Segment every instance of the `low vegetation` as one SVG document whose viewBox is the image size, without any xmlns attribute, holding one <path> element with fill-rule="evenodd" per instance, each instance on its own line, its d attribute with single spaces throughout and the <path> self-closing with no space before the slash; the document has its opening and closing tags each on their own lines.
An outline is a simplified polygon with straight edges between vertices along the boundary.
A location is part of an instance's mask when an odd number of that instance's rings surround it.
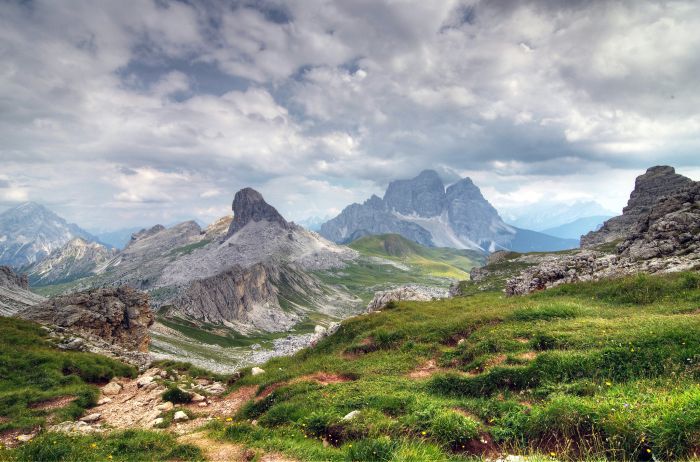
<svg viewBox="0 0 700 462">
<path fill-rule="evenodd" d="M 44 424 L 77 418 L 88 407 L 94 405 L 99 391 L 94 384 L 108 381 L 115 376 L 133 376 L 137 373 L 134 368 L 102 356 L 88 353 L 62 351 L 55 348 L 44 330 L 37 324 L 17 319 L 0 317 L 0 433 L 10 430 L 30 430 Z"/>
<path fill-rule="evenodd" d="M 231 423 L 219 422 L 211 426 L 212 437 L 285 453 L 298 459 L 351 460 L 390 460 L 463 459 L 507 453 L 540 454 L 542 458 L 572 459 L 673 460 L 695 457 L 700 448 L 700 275 L 694 272 L 661 276 L 636 276 L 618 280 L 568 285 L 525 297 L 505 298 L 500 292 L 485 291 L 469 296 L 431 302 L 399 302 L 394 308 L 347 320 L 337 334 L 291 358 L 277 358 L 264 365 L 265 374 L 244 376 L 234 387 L 258 385 L 259 398 L 248 403 Z M 320 373 L 338 380 L 317 380 Z"/>
</svg>

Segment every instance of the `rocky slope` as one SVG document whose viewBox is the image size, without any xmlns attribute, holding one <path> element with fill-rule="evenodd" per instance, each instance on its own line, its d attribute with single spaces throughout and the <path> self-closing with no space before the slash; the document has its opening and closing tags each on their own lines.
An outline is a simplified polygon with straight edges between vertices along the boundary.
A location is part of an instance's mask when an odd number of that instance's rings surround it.
<svg viewBox="0 0 700 462">
<path fill-rule="evenodd" d="M 17 275 L 10 267 L 4 266 L 0 266 L 0 316 L 10 316 L 27 307 L 42 302 L 46 299 L 29 291 L 28 279 L 26 275 Z"/>
<path fill-rule="evenodd" d="M 695 182 L 687 177 L 675 173 L 675 168 L 668 166 L 655 166 L 650 168 L 641 176 L 637 177 L 634 189 L 630 196 L 629 200 L 621 215 L 607 220 L 599 230 L 593 231 L 581 237 L 581 248 L 589 248 L 604 243 L 624 240 L 635 227 L 648 215 L 651 208 L 662 198 L 685 188 L 691 187 Z"/>
<path fill-rule="evenodd" d="M 39 286 L 66 282 L 91 275 L 100 267 L 104 265 L 116 255 L 117 251 L 96 242 L 89 242 L 79 237 L 71 240 L 64 246 L 55 250 L 46 258 L 27 268 L 27 272 L 32 286 Z"/>
<path fill-rule="evenodd" d="M 639 273 L 660 273 L 700 269 L 700 183 L 675 174 L 672 167 L 653 167 L 638 178 L 628 204 L 621 216 L 610 219 L 600 230 L 583 237 L 586 249 L 565 255 L 546 255 L 521 257 L 511 261 L 515 263 L 528 258 L 532 265 L 507 281 L 505 291 L 511 295 L 523 294 L 570 282 L 597 280 Z"/>
<path fill-rule="evenodd" d="M 11 266 L 15 268 L 22 268 L 44 259 L 55 250 L 60 248 L 74 238 L 79 237 L 89 242 L 94 242 L 98 239 L 74 224 L 69 223 L 43 206 L 32 202 L 28 202 L 7 210 L 0 214 L 0 264 Z"/>
<path fill-rule="evenodd" d="M 393 181 L 388 187 L 383 199 L 374 195 L 363 204 L 353 204 L 345 208 L 340 215 L 322 225 L 320 233 L 327 238 L 336 242 L 346 243 L 367 235 L 396 233 L 423 245 L 477 250 L 489 252 L 504 248 L 524 251 L 557 250 L 576 247 L 576 242 L 513 227 L 504 223 L 496 210 L 482 195 L 478 187 L 467 177 L 446 188 L 436 172 L 427 169 L 413 179 Z"/>
<path fill-rule="evenodd" d="M 148 359 L 146 355 L 150 341 L 149 328 L 153 325 L 154 315 L 150 308 L 146 294 L 128 287 L 102 288 L 55 297 L 49 300 L 27 308 L 17 313 L 17 317 L 45 324 L 50 328 L 56 328 L 61 332 L 67 332 L 80 336 L 67 339 L 61 348 L 70 349 L 82 349 L 102 353 L 107 353 L 133 363 L 144 364 Z"/>
</svg>

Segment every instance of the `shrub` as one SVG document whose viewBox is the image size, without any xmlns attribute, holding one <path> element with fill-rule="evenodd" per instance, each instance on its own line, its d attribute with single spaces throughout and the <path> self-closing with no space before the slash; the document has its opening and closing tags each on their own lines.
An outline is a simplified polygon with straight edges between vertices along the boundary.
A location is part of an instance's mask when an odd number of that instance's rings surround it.
<svg viewBox="0 0 700 462">
<path fill-rule="evenodd" d="M 262 426 L 273 427 L 288 424 L 300 420 L 304 414 L 304 410 L 295 404 L 285 402 L 276 405 L 271 408 L 261 417 L 259 421 Z"/>
<path fill-rule="evenodd" d="M 346 460 L 353 461 L 391 461 L 398 444 L 387 436 L 377 438 L 369 439 L 365 439 L 358 441 L 348 448 Z"/>
<path fill-rule="evenodd" d="M 170 386 L 162 395 L 162 399 L 165 401 L 169 401 L 175 404 L 186 404 L 191 402 L 192 398 L 192 394 L 189 393 L 176 386 Z"/>
</svg>

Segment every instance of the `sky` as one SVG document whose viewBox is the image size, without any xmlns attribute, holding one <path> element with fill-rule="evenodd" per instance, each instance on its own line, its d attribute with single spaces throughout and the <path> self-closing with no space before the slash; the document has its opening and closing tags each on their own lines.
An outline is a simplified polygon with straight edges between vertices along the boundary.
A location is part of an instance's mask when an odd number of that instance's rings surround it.
<svg viewBox="0 0 700 462">
<path fill-rule="evenodd" d="M 32 199 L 89 229 L 106 230 L 196 218 L 206 223 L 229 212 L 234 192 L 248 185 L 257 189 L 289 219 L 333 216 L 349 204 L 383 192 L 390 180 L 412 177 L 425 168 L 436 169 L 447 183 L 469 175 L 498 209 L 507 213 L 593 201 L 619 214 L 638 175 L 651 165 L 668 164 L 697 181 L 700 173 L 700 1 L 449 0 L 439 1 L 370 0 L 228 1 L 121 0 L 1 1 L 0 6 L 0 210 Z"/>
</svg>

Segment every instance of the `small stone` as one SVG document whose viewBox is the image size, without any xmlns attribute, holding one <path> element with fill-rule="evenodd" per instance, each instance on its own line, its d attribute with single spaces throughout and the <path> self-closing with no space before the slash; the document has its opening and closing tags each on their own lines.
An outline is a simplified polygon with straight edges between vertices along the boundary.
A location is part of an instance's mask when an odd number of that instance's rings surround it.
<svg viewBox="0 0 700 462">
<path fill-rule="evenodd" d="M 261 375 L 259 374 L 263 374 L 266 372 L 261 368 L 257 367 L 253 367 L 251 371 L 251 374 L 254 376 Z"/>
<path fill-rule="evenodd" d="M 174 414 L 173 419 L 173 421 L 176 422 L 186 421 L 190 419 L 189 418 L 186 413 L 185 413 L 182 411 L 178 411 Z"/>
<path fill-rule="evenodd" d="M 212 394 L 221 394 L 225 391 L 225 387 L 220 383 L 217 382 L 207 387 L 207 391 Z"/>
<path fill-rule="evenodd" d="M 20 442 L 27 442 L 34 438 L 34 435 L 30 434 L 23 434 L 16 437 L 16 440 Z"/>
<path fill-rule="evenodd" d="M 158 418 L 157 418 L 152 422 L 152 426 L 155 427 L 162 424 L 164 421 L 164 419 L 160 417 Z"/>
<path fill-rule="evenodd" d="M 166 378 L 167 376 L 167 372 L 164 370 L 160 371 L 160 374 L 159 374 L 161 378 Z"/>
<path fill-rule="evenodd" d="M 360 414 L 360 411 L 358 410 L 354 410 L 343 417 L 342 420 L 348 421 L 346 420 L 351 420 Z"/>
<path fill-rule="evenodd" d="M 144 386 L 144 389 L 149 391 L 154 389 L 158 387 L 159 386 L 157 382 L 152 382 Z"/>
<path fill-rule="evenodd" d="M 466 339 L 462 338 L 463 339 L 459 339 L 458 343 L 457 341 L 457 346 L 461 346 L 465 344 L 466 343 Z"/>
<path fill-rule="evenodd" d="M 171 410 L 174 408 L 174 404 L 172 402 L 168 401 L 165 402 L 156 406 L 156 409 L 160 411 L 166 412 Z"/>
<path fill-rule="evenodd" d="M 152 383 L 155 379 L 151 376 L 143 376 L 137 380 L 137 387 L 141 388 Z"/>
<path fill-rule="evenodd" d="M 107 404 L 112 402 L 112 399 L 107 397 L 103 398 L 98 401 L 97 400 L 97 405 L 102 405 Z"/>
<path fill-rule="evenodd" d="M 208 405 L 208 403 L 206 402 L 199 402 L 198 405 L 200 407 L 207 407 Z"/>
<path fill-rule="evenodd" d="M 191 399 L 192 402 L 198 403 L 204 401 L 205 401 L 206 398 L 203 396 L 197 393 L 193 393 Z"/>
<path fill-rule="evenodd" d="M 101 413 L 93 413 L 81 418 L 80 417 L 80 421 L 87 423 L 92 423 L 98 421 L 101 417 Z"/>
<path fill-rule="evenodd" d="M 256 426 L 258 425 L 258 423 L 257 419 L 255 419 L 251 421 L 251 425 Z"/>
</svg>

